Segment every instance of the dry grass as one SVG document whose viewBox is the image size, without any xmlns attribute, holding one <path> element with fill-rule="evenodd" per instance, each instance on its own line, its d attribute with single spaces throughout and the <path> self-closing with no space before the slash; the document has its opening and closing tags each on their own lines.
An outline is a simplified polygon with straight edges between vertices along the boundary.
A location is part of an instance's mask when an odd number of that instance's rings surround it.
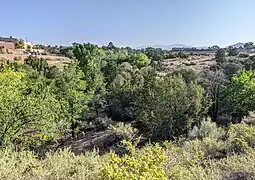
<svg viewBox="0 0 255 180">
<path fill-rule="evenodd" d="M 70 63 L 70 59 L 66 57 L 59 56 L 45 55 L 39 55 L 36 57 L 47 59 L 49 65 L 52 66 L 56 66 L 61 69 L 62 69 L 64 65 L 66 65 Z M 25 55 L 9 54 L 0 54 L 0 59 L 7 59 L 13 61 L 14 61 L 15 58 L 19 59 L 22 62 L 24 62 L 24 59 L 28 57 L 30 55 Z"/>
</svg>

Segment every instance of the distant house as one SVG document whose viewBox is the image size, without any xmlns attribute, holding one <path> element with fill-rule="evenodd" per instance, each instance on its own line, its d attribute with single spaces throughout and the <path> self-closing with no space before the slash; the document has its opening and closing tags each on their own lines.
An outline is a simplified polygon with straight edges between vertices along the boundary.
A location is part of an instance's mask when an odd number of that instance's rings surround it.
<svg viewBox="0 0 255 180">
<path fill-rule="evenodd" d="M 4 51 L 9 50 L 14 50 L 15 48 L 16 43 L 19 41 L 18 39 L 10 37 L 11 38 L 8 38 L 0 37 L 0 50 L 6 50 Z"/>
<path fill-rule="evenodd" d="M 0 37 L 0 41 L 3 42 L 13 43 L 15 44 L 20 41 L 16 38 L 9 37 L 9 38 Z"/>
</svg>

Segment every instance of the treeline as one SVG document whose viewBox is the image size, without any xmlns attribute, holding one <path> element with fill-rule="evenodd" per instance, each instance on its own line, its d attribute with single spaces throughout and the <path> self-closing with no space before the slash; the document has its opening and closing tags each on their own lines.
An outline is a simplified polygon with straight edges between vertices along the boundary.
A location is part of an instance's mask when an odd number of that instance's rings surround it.
<svg viewBox="0 0 255 180">
<path fill-rule="evenodd" d="M 201 72 L 183 69 L 162 77 L 157 74 L 156 66 L 145 53 L 134 50 L 119 49 L 114 47 L 100 48 L 92 44 L 75 44 L 72 51 L 74 59 L 70 65 L 61 70 L 55 67 L 50 67 L 46 60 L 31 56 L 24 60 L 24 65 L 16 63 L 2 66 L 1 79 L 1 91 L 2 120 L 1 141 L 4 146 L 14 142 L 23 142 L 22 137 L 38 141 L 56 139 L 71 132 L 74 137 L 79 128 L 85 129 L 88 124 L 96 124 L 100 130 L 112 122 L 129 122 L 143 134 L 155 140 L 168 140 L 185 135 L 194 126 L 199 124 L 201 120 L 209 116 L 214 121 L 220 124 L 240 123 L 255 107 L 253 100 L 255 94 L 253 65 L 247 66 L 246 62 L 252 59 L 234 59 L 227 57 L 225 51 L 220 49 L 216 54 L 217 65 Z M 48 130 L 53 128 L 51 131 L 57 134 L 44 132 L 41 128 Z"/>
<path fill-rule="evenodd" d="M 255 142 L 254 127 L 250 126 L 254 121 L 248 121 L 246 125 L 239 125 L 255 108 L 255 76 L 252 58 L 235 58 L 228 56 L 222 48 L 217 51 L 215 59 L 217 64 L 201 72 L 190 69 L 179 70 L 165 76 L 158 75 L 160 68 L 156 63 L 161 59 L 153 59 L 155 54 L 148 55 L 148 51 L 139 51 L 131 49 L 122 49 L 112 46 L 100 48 L 92 44 L 74 44 L 72 48 L 72 63 L 61 70 L 55 67 L 50 67 L 46 60 L 31 56 L 24 60 L 24 64 L 14 63 L 1 66 L 0 79 L 0 144 L 2 148 L 13 147 L 17 150 L 29 150 L 37 153 L 41 151 L 46 143 L 54 142 L 64 137 L 70 136 L 74 138 L 80 133 L 85 134 L 89 131 L 99 131 L 110 130 L 125 140 L 114 149 L 116 153 L 107 154 L 105 163 L 101 164 L 96 177 L 103 179 L 120 179 L 125 176 L 127 179 L 140 177 L 162 179 L 170 178 L 179 179 L 188 177 L 192 179 L 196 177 L 195 171 L 203 167 L 206 158 L 212 161 L 213 167 L 221 168 L 213 161 L 218 158 L 225 158 L 236 153 L 245 154 L 244 158 L 254 158 L 254 146 Z M 147 147 L 141 150 L 136 150 L 132 143 L 138 144 L 140 135 L 152 142 L 160 142 L 161 145 Z M 170 163 L 166 158 L 170 152 L 176 158 L 169 170 L 165 163 Z M 212 177 L 211 170 L 208 166 L 208 173 L 201 170 L 199 176 L 207 175 Z M 162 145 L 162 141 L 172 141 L 166 147 Z M 79 172 L 70 172 L 67 177 L 79 174 Z M 96 169 L 93 163 L 92 170 L 85 170 L 88 174 Z M 36 177 L 55 177 L 41 174 Z M 71 162 L 75 164 L 80 161 L 79 158 Z M 34 178 L 36 173 L 30 169 L 34 174 L 27 174 Z M 222 164 L 232 163 L 222 160 Z M 52 168 L 50 163 L 44 168 Z M 66 155 L 69 159 L 75 155 Z M 251 61 L 252 65 L 246 66 Z M 130 173 L 125 169 L 131 169 Z"/>
</svg>

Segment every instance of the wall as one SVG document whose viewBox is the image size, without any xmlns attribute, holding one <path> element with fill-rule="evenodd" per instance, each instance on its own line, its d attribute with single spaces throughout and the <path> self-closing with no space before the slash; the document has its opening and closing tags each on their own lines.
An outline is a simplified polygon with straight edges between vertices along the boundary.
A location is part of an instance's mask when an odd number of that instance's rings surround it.
<svg viewBox="0 0 255 180">
<path fill-rule="evenodd" d="M 0 46 L 2 49 L 6 51 L 7 50 L 15 50 L 15 44 L 14 43 L 4 42 L 0 41 Z"/>
</svg>

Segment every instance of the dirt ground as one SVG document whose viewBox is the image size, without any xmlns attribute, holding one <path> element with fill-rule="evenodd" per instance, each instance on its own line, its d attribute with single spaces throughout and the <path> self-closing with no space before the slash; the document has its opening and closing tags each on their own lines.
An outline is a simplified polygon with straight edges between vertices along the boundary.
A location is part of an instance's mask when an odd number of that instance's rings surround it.
<svg viewBox="0 0 255 180">
<path fill-rule="evenodd" d="M 38 55 L 37 57 L 46 59 L 48 60 L 48 64 L 51 66 L 56 66 L 60 68 L 61 68 L 65 65 L 69 63 L 70 63 L 70 59 L 65 57 L 58 56 L 44 55 Z M 29 56 L 30 55 L 24 55 L 8 54 L 0 54 L 0 59 L 3 59 L 14 60 L 15 58 L 21 61 L 22 62 L 23 62 L 25 58 Z"/>
<path fill-rule="evenodd" d="M 217 63 L 215 62 L 214 58 L 214 55 L 210 55 L 206 56 L 207 55 L 202 55 L 200 56 L 190 56 L 189 58 L 183 59 L 179 58 L 169 59 L 164 60 L 161 64 L 163 69 L 165 73 L 172 72 L 179 69 L 186 68 L 192 68 L 200 71 Z"/>
</svg>

